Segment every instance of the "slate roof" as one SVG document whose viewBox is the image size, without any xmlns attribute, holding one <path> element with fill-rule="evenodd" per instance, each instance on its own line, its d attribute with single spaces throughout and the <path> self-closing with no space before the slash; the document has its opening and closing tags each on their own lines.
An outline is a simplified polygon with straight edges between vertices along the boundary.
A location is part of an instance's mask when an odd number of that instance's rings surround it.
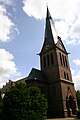
<svg viewBox="0 0 80 120">
<path fill-rule="evenodd" d="M 32 69 L 28 77 L 27 76 L 27 80 L 36 80 L 44 82 L 47 82 L 46 78 L 43 72 L 37 69 L 33 68 Z"/>
<path fill-rule="evenodd" d="M 48 6 L 47 9 L 46 21 L 45 34 L 45 38 L 47 38 L 48 39 L 50 43 L 54 44 L 54 40 L 52 31 L 51 24 L 51 20 L 52 18 L 49 11 Z"/>
</svg>

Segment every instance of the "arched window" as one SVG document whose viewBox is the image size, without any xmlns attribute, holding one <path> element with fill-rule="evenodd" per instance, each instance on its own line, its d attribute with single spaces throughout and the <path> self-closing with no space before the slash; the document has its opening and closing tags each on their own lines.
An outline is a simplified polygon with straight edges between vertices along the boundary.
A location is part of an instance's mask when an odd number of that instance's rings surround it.
<svg viewBox="0 0 80 120">
<path fill-rule="evenodd" d="M 69 80 L 69 76 L 67 72 L 66 75 L 68 80 Z"/>
<path fill-rule="evenodd" d="M 49 55 L 47 55 L 47 66 L 50 66 L 50 62 Z"/>
<path fill-rule="evenodd" d="M 66 73 L 64 71 L 64 77 L 66 80 Z"/>
<path fill-rule="evenodd" d="M 64 72 L 64 79 L 65 79 L 69 80 L 69 76 L 68 73 Z"/>
<path fill-rule="evenodd" d="M 51 65 L 55 64 L 54 63 L 53 57 L 53 53 L 51 53 L 50 56 L 51 61 Z"/>
<path fill-rule="evenodd" d="M 66 56 L 65 57 L 65 63 L 67 68 L 68 68 L 68 64 Z"/>
<path fill-rule="evenodd" d="M 59 53 L 60 58 L 60 62 L 62 66 L 62 57 L 61 53 Z"/>
<path fill-rule="evenodd" d="M 65 62 L 64 55 L 62 55 L 63 66 L 65 67 Z"/>
<path fill-rule="evenodd" d="M 44 55 L 43 60 L 43 67 L 46 68 L 46 57 Z"/>
</svg>

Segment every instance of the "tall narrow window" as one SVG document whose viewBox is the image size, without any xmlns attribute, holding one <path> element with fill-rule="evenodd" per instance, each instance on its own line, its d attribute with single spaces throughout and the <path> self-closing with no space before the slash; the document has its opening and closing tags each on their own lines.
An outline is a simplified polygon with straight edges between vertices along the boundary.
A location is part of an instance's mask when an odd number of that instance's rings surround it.
<svg viewBox="0 0 80 120">
<path fill-rule="evenodd" d="M 53 53 L 51 53 L 50 56 L 51 61 L 51 65 L 55 64 L 54 63 L 53 57 Z"/>
<path fill-rule="evenodd" d="M 68 72 L 66 75 L 68 80 L 69 80 L 69 77 Z"/>
<path fill-rule="evenodd" d="M 64 72 L 64 79 L 65 79 L 69 80 L 69 76 L 68 73 Z"/>
<path fill-rule="evenodd" d="M 65 55 L 65 62 L 67 69 L 68 67 L 68 63 Z"/>
<path fill-rule="evenodd" d="M 65 59 L 64 55 L 62 55 L 63 65 L 65 68 Z"/>
<path fill-rule="evenodd" d="M 66 73 L 64 71 L 64 77 L 66 80 Z"/>
<path fill-rule="evenodd" d="M 47 55 L 47 66 L 50 66 L 50 62 L 49 55 Z"/>
<path fill-rule="evenodd" d="M 59 53 L 60 58 L 60 62 L 62 66 L 62 58 L 61 53 Z"/>
<path fill-rule="evenodd" d="M 46 57 L 44 55 L 43 60 L 43 67 L 46 68 Z"/>
</svg>

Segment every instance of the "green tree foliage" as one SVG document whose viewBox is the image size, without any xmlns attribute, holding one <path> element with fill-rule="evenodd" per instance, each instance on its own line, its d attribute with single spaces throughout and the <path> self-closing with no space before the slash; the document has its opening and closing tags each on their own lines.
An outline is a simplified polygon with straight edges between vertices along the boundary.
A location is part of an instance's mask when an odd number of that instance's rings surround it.
<svg viewBox="0 0 80 120">
<path fill-rule="evenodd" d="M 80 91 L 79 89 L 76 93 L 77 101 L 79 110 L 77 112 L 77 118 L 80 119 Z"/>
<path fill-rule="evenodd" d="M 77 118 L 80 120 L 80 108 L 77 112 Z"/>
<path fill-rule="evenodd" d="M 79 89 L 76 93 L 77 101 L 79 110 L 80 108 L 80 92 Z"/>
<path fill-rule="evenodd" d="M 3 102 L 1 98 L 0 99 L 0 117 L 1 115 L 3 104 Z"/>
<path fill-rule="evenodd" d="M 35 87 L 33 87 L 27 88 L 26 85 L 22 84 L 16 84 L 14 87 L 10 88 L 10 90 L 6 92 L 6 93 L 3 99 L 3 104 L 2 117 L 3 119 L 1 120 L 44 120 L 44 116 L 46 115 L 47 107 L 47 101 L 41 93 L 39 89 Z"/>
</svg>

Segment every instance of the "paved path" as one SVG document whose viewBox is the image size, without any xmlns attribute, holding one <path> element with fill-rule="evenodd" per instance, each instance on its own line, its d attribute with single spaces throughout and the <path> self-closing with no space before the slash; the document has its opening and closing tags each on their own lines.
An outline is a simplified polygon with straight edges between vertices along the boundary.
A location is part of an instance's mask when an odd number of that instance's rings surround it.
<svg viewBox="0 0 80 120">
<path fill-rule="evenodd" d="M 47 120 L 77 120 L 77 119 L 74 118 L 53 118 L 53 119 L 47 119 Z M 78 120 L 79 120 L 79 119 Z"/>
</svg>

